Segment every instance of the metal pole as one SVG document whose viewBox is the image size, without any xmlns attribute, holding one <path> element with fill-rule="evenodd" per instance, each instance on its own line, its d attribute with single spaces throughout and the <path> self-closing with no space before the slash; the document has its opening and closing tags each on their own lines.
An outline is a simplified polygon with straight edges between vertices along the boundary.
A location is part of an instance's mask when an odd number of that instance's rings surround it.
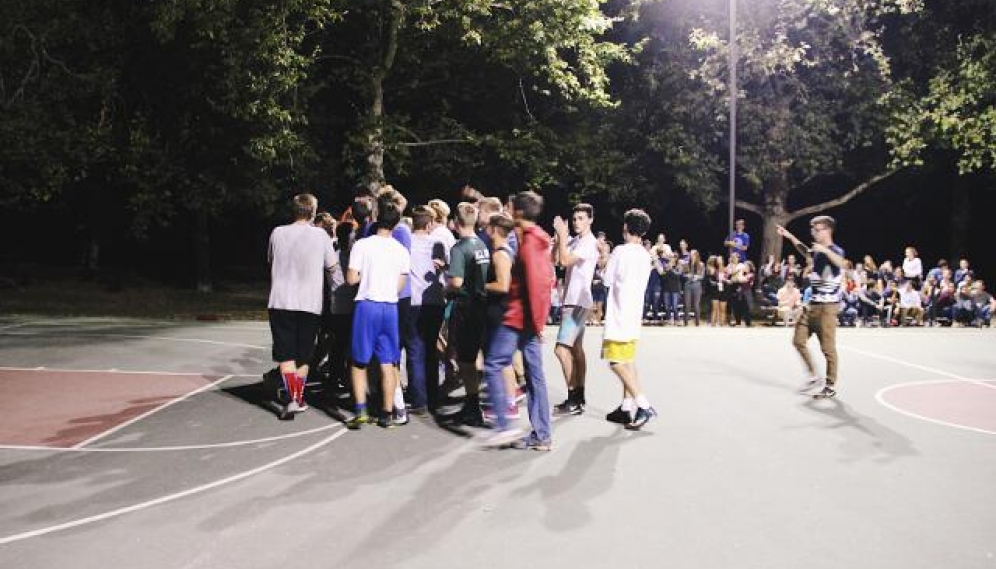
<svg viewBox="0 0 996 569">
<path fill-rule="evenodd" d="M 736 135 L 737 100 L 736 94 L 737 90 L 737 70 L 738 54 L 736 32 L 736 0 L 729 0 L 729 83 L 728 87 L 729 105 L 729 225 L 729 235 L 732 235 L 734 230 L 735 203 Z"/>
</svg>

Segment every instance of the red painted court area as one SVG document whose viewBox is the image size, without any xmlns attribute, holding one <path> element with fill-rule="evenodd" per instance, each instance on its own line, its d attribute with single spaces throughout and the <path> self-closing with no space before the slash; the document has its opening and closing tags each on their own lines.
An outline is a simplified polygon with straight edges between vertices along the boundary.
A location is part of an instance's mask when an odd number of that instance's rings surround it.
<svg viewBox="0 0 996 569">
<path fill-rule="evenodd" d="M 983 381 L 975 383 L 945 380 L 941 381 L 898 385 L 883 392 L 884 401 L 897 408 L 920 417 L 953 425 L 989 432 L 996 434 L 996 381 Z"/>
<path fill-rule="evenodd" d="M 114 372 L 51 371 L 47 370 L 0 370 L 0 445 L 71 447 L 215 381 L 220 376 Z"/>
</svg>

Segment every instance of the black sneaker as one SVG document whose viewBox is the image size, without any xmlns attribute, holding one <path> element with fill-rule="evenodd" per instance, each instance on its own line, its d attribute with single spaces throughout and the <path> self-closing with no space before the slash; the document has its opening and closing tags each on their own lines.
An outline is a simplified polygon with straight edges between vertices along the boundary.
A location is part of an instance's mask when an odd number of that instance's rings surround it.
<svg viewBox="0 0 996 569">
<path fill-rule="evenodd" d="M 610 422 L 621 424 L 629 424 L 633 419 L 630 412 L 623 410 L 621 406 L 606 415 L 606 420 Z"/>
<path fill-rule="evenodd" d="M 465 404 L 461 410 L 459 415 L 461 424 L 471 427 L 483 428 L 486 425 L 480 405 L 478 401 L 474 400 Z"/>
<path fill-rule="evenodd" d="M 393 408 L 392 417 L 392 421 L 394 425 L 399 426 L 403 426 L 408 424 L 409 420 L 408 413 L 406 409 Z"/>
<path fill-rule="evenodd" d="M 657 413 L 653 407 L 649 407 L 645 409 L 641 408 L 637 410 L 635 417 L 631 421 L 626 424 L 625 428 L 629 430 L 640 430 L 644 426 L 652 419 L 656 417 Z"/>
<path fill-rule="evenodd" d="M 580 402 L 570 397 L 563 402 L 555 406 L 554 410 L 554 414 L 559 416 L 576 415 L 581 415 L 584 411 L 584 405 Z"/>
<path fill-rule="evenodd" d="M 835 390 L 828 385 L 823 388 L 823 390 L 818 393 L 813 394 L 813 399 L 829 399 L 833 398 L 836 394 Z"/>
<path fill-rule="evenodd" d="M 390 413 L 385 413 L 378 417 L 376 422 L 377 426 L 386 429 L 391 429 L 397 427 L 393 420 Z"/>
</svg>

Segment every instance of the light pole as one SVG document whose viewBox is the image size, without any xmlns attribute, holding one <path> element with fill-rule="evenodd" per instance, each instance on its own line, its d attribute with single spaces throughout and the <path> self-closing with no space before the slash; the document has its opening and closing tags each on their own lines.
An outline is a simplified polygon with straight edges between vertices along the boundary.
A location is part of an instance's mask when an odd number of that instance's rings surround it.
<svg viewBox="0 0 996 569">
<path fill-rule="evenodd" d="M 729 234 L 732 238 L 734 229 L 735 209 L 735 178 L 736 156 L 736 131 L 737 99 L 736 95 L 737 83 L 737 64 L 738 58 L 736 32 L 736 0 L 729 0 L 729 83 L 728 87 L 729 105 L 729 214 L 728 226 Z"/>
</svg>

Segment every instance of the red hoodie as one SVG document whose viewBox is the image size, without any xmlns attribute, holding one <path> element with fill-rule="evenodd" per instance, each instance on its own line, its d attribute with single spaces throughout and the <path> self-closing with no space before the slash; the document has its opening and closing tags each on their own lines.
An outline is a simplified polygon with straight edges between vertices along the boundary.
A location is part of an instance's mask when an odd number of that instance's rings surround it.
<svg viewBox="0 0 996 569">
<path fill-rule="evenodd" d="M 550 288 L 554 280 L 553 268 L 549 253 L 550 237 L 539 226 L 533 225 L 522 229 L 518 253 L 512 271 L 512 276 L 508 296 L 508 305 L 503 324 L 521 331 L 530 331 L 538 335 L 542 335 L 551 304 Z"/>
</svg>

